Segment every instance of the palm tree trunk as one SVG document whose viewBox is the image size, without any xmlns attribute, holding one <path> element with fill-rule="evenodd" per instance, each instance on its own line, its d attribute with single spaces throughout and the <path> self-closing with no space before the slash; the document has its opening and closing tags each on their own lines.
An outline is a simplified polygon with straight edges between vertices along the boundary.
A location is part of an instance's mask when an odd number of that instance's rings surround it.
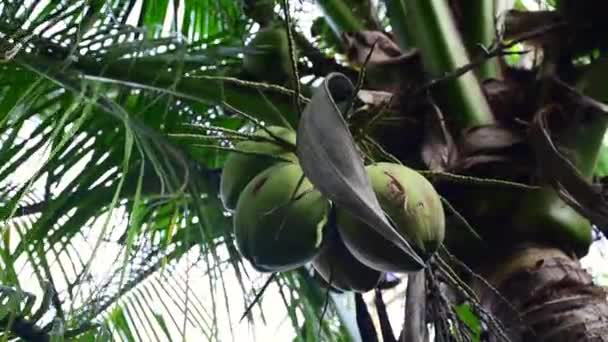
<svg viewBox="0 0 608 342">
<path fill-rule="evenodd" d="M 501 319 L 513 341 L 527 342 L 546 341 L 557 342 L 608 341 L 608 306 L 606 290 L 593 284 L 591 276 L 583 269 L 577 258 L 555 248 L 539 246 L 521 246 L 510 254 L 493 260 L 487 260 L 486 267 L 481 267 L 481 273 L 488 282 L 477 280 L 472 283 L 484 306 Z"/>
</svg>

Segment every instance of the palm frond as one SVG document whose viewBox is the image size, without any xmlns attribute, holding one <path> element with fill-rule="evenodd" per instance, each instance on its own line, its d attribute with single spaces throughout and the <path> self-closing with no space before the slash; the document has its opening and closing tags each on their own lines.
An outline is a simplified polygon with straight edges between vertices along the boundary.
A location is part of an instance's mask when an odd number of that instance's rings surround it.
<svg viewBox="0 0 608 342">
<path fill-rule="evenodd" d="M 242 16 L 240 3 L 231 0 L 187 1 L 52 1 L 44 2 L 9 1 L 0 5 L 0 45 L 5 52 L 0 70 L 0 210 L 2 283 L 16 289 L 25 288 L 39 294 L 49 287 L 49 307 L 38 314 L 10 310 L 47 334 L 52 330 L 76 340 L 88 341 L 96 335 L 127 340 L 152 340 L 185 335 L 193 329 L 210 339 L 218 339 L 221 318 L 227 313 L 229 322 L 245 308 L 245 301 L 233 303 L 226 284 L 232 281 L 242 293 L 248 292 L 251 272 L 242 263 L 231 238 L 231 218 L 225 215 L 217 195 L 218 175 L 226 151 L 195 148 L 169 137 L 187 125 L 236 129 L 252 123 L 232 110 L 268 123 L 293 124 L 296 118 L 290 91 L 239 80 L 242 54 L 251 23 Z M 305 299 L 294 294 L 300 283 L 292 279 L 284 285 L 292 293 L 285 305 L 306 316 L 305 325 L 310 332 L 318 321 Z M 207 282 L 204 291 L 193 289 L 183 263 Z M 181 320 L 173 316 L 175 307 L 183 310 Z"/>
</svg>

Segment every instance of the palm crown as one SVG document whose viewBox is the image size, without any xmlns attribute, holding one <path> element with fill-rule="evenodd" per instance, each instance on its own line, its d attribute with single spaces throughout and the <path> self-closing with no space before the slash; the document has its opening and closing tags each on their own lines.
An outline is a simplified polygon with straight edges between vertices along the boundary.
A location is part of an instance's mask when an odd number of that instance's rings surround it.
<svg viewBox="0 0 608 342">
<path fill-rule="evenodd" d="M 604 67 L 603 22 L 596 14 L 606 6 L 600 2 L 557 1 L 546 4 L 547 10 L 528 13 L 519 1 L 481 1 L 469 6 L 464 1 L 420 0 L 367 1 L 321 0 L 314 2 L 259 0 L 173 1 L 73 1 L 8 1 L 0 5 L 0 187 L 2 333 L 5 339 L 44 340 L 145 340 L 185 338 L 192 328 L 209 340 L 221 339 L 220 328 L 232 331 L 240 314 L 254 322 L 265 320 L 260 297 L 270 283 L 283 304 L 298 340 L 372 340 L 378 337 L 362 295 L 336 289 L 337 281 L 319 270 L 319 262 L 267 275 L 257 274 L 234 236 L 232 215 L 220 197 L 221 170 L 228 155 L 239 152 L 238 144 L 262 139 L 253 133 L 263 127 L 280 126 L 297 132 L 298 142 L 273 141 L 290 150 L 313 185 L 336 207 L 352 208 L 317 171 L 344 164 L 354 168 L 379 161 L 407 165 L 429 180 L 445 211 L 446 238 L 437 233 L 425 258 L 426 270 L 410 274 L 403 341 L 416 341 L 426 334 L 425 322 L 432 323 L 435 339 L 480 340 L 485 333 L 497 339 L 553 333 L 537 326 L 521 328 L 518 320 L 500 319 L 529 310 L 527 298 L 508 280 L 527 273 L 538 259 L 563 269 L 564 274 L 539 267 L 541 276 L 578 275 L 573 294 L 592 293 L 585 301 L 598 307 L 597 321 L 608 315 L 605 295 L 592 285 L 576 261 L 589 247 L 592 223 L 605 228 L 608 211 L 600 178 L 606 175 L 606 156 L 601 145 L 606 126 L 603 84 Z M 319 159 L 317 154 L 333 131 L 353 153 Z M 379 290 L 375 302 L 384 341 L 394 339 Z M 413 258 L 424 251 L 389 235 L 390 244 Z M 311 107 L 322 124 L 305 136 L 302 123 Z M 303 31 L 303 9 L 318 8 L 310 33 Z M 351 83 L 348 98 L 327 84 L 342 77 Z M 586 313 L 573 308 L 561 319 L 574 321 Z M 385 273 L 372 287 L 393 287 Z M 330 116 L 346 118 L 341 132 Z M 555 318 L 556 314 L 532 316 L 542 322 Z M 583 331 L 589 335 L 605 329 L 604 325 Z M 571 292 L 542 300 L 565 300 Z M 351 184 L 348 193 L 366 198 Z M 531 302 L 545 295 L 530 290 Z M 385 216 L 375 211 L 377 222 L 380 227 Z M 191 281 L 193 271 L 206 283 Z M 235 288 L 244 299 L 234 302 Z"/>
</svg>

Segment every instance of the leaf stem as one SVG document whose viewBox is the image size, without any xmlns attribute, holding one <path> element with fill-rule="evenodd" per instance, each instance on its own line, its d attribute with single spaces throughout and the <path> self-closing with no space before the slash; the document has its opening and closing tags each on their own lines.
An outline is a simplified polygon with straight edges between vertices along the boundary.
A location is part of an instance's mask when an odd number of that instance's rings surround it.
<svg viewBox="0 0 608 342">
<path fill-rule="evenodd" d="M 471 63 L 461 38 L 447 1 L 441 0 L 412 0 L 405 3 L 406 14 L 406 21 L 413 45 L 419 48 L 427 71 L 434 77 L 438 77 L 456 70 Z M 494 118 L 477 79 L 472 72 L 466 72 L 459 77 L 449 81 L 434 91 L 446 113 L 450 113 L 450 118 L 457 122 L 458 126 L 461 128 L 494 123 Z"/>
<path fill-rule="evenodd" d="M 393 35 L 395 36 L 397 43 L 401 49 L 405 51 L 408 46 L 409 39 L 408 38 L 408 26 L 406 20 L 406 7 L 404 3 L 405 0 L 385 0 L 386 6 Z"/>
<path fill-rule="evenodd" d="M 322 11 L 327 22 L 339 39 L 344 32 L 353 32 L 363 30 L 364 28 L 362 21 L 358 20 L 355 16 L 346 2 L 342 0 L 317 0 L 316 2 Z"/>
</svg>

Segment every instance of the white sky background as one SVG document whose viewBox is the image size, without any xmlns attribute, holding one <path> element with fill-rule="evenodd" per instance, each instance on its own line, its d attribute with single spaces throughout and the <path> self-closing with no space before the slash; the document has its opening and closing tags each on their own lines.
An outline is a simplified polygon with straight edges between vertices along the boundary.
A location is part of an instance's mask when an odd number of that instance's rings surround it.
<svg viewBox="0 0 608 342">
<path fill-rule="evenodd" d="M 271 285 L 266 292 L 262 303 L 268 324 L 264 325 L 259 318 L 259 312 L 255 310 L 258 320 L 254 330 L 247 322 L 237 323 L 244 306 L 242 292 L 232 271 L 222 273 L 225 278 L 230 306 L 230 319 L 223 305 L 224 298 L 217 298 L 218 306 L 219 337 L 221 341 L 290 341 L 295 336 L 283 303 L 275 286 Z M 188 276 L 190 291 L 195 291 L 205 303 L 211 304 L 208 278 L 204 275 L 205 267 L 202 263 L 187 270 L 189 264 L 195 261 L 198 256 L 198 251 L 193 251 L 185 259 L 177 265 L 177 270 Z M 608 274 L 608 264 L 602 251 L 608 251 L 608 243 L 605 239 L 592 245 L 589 255 L 582 260 L 583 266 L 592 268 L 592 274 L 598 276 Z M 102 250 L 98 251 L 99 255 L 92 266 L 92 275 L 97 278 L 104 278 L 119 252 L 119 246 L 104 242 Z M 42 150 L 27 161 L 17 173 L 18 177 L 13 180 L 21 184 L 27 182 L 40 166 L 41 161 L 46 160 L 49 150 Z M 403 285 L 393 294 L 387 293 L 384 298 L 393 303 L 389 307 L 389 315 L 393 321 L 393 325 L 397 330 L 403 317 L 402 296 Z M 95 234 L 99 235 L 105 218 L 105 216 L 91 225 L 92 229 L 87 241 L 80 239 L 81 253 L 86 260 L 93 248 L 92 244 L 96 241 Z M 305 34 L 309 34 L 309 28 L 313 21 L 320 13 L 308 1 L 303 2 L 304 14 L 297 18 Z M 165 316 L 165 320 L 170 321 L 169 314 L 178 322 L 184 322 L 184 304 L 179 304 L 180 298 L 176 298 L 177 304 L 165 311 L 159 301 L 152 299 L 161 313 Z M 206 339 L 192 325 L 187 324 L 186 335 L 188 341 L 202 341 Z M 31 281 L 24 283 L 24 290 L 34 293 L 40 293 L 36 278 L 32 274 Z M 78 173 L 84 162 L 67 171 L 64 180 L 72 180 Z M 33 122 L 21 131 L 19 136 L 26 140 L 37 124 Z M 123 213 L 120 209 L 113 212 L 113 222 L 123 221 Z M 163 27 L 167 28 L 171 26 L 169 21 L 173 18 L 173 8 L 169 5 L 167 21 Z M 256 282 L 256 290 L 260 288 L 267 276 L 262 274 Z M 532 8 L 538 7 L 535 0 L 523 1 Z M 50 268 L 57 274 L 62 274 L 57 263 Z M 178 8 L 178 18 L 181 22 L 183 15 L 183 5 Z M 56 280 L 60 288 L 66 287 L 59 276 Z M 45 183 L 41 180 L 34 185 L 34 189 L 39 188 Z M 137 322 L 130 322 L 136 327 L 147 323 Z M 179 336 L 179 331 L 171 331 L 172 336 Z M 31 274 L 31 270 L 24 269 L 23 274 Z M 139 310 L 137 306 L 129 305 L 132 310 Z M 232 333 L 228 323 L 233 322 Z M 251 268 L 249 274 L 257 274 Z M 150 282 L 144 282 L 143 286 L 148 286 Z M 136 18 L 137 13 L 133 13 L 132 18 Z M 162 277 L 159 273 L 153 277 Z M 171 330 L 174 324 L 169 324 Z M 139 2 L 135 7 L 139 9 Z M 372 298 L 370 293 L 367 297 Z"/>
</svg>

